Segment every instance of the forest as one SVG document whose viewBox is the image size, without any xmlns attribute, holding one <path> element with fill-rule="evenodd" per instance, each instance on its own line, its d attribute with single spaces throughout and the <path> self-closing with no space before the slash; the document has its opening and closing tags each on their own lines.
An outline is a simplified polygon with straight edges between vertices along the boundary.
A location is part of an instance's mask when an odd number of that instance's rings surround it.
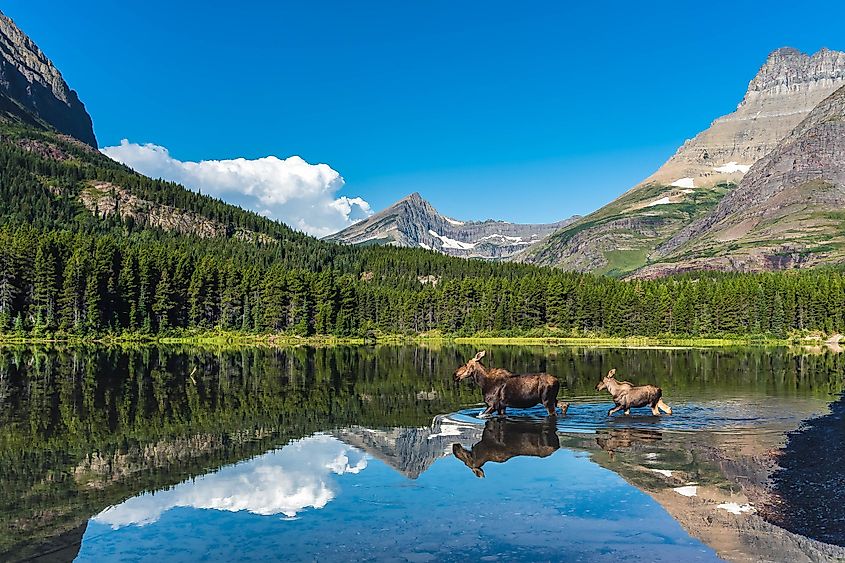
<svg viewBox="0 0 845 563">
<path fill-rule="evenodd" d="M 628 281 L 524 265 L 452 258 L 421 249 L 345 246 L 323 242 L 255 214 L 169 182 L 146 178 L 71 139 L 5 122 L 0 130 L 0 332 L 23 338 L 170 336 L 215 331 L 261 334 L 356 336 L 379 334 L 412 335 L 434 331 L 447 335 L 686 336 L 786 336 L 795 331 L 845 332 L 845 281 L 840 270 L 796 271 L 760 274 L 699 274 L 648 281 Z M 264 241 L 180 234 L 84 209 L 78 195 L 96 180 L 122 186 L 140 198 L 225 224 L 231 233 L 243 228 L 266 236 Z"/>
<path fill-rule="evenodd" d="M 448 335 L 520 335 L 552 329 L 574 335 L 785 335 L 794 330 L 843 331 L 845 280 L 839 271 L 824 271 L 685 277 L 648 281 L 630 281 L 530 267 L 506 267 L 447 258 L 424 251 L 370 248 L 359 258 L 356 271 L 343 271 L 328 264 L 321 270 L 293 266 L 276 257 L 276 246 L 215 239 L 188 239 L 160 233 L 130 237 L 8 227 L 0 228 L 0 328 L 18 335 L 178 334 L 195 329 L 307 335 L 356 336 L 368 333 L 413 334 L 436 330 Z M 418 276 L 434 275 L 438 283 L 420 283 Z M 479 275 L 485 270 L 506 275 Z"/>
</svg>

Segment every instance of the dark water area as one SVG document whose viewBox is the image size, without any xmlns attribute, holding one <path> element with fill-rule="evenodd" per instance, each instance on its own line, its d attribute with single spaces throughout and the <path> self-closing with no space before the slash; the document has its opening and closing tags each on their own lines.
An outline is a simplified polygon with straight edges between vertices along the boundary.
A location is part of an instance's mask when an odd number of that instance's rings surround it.
<svg viewBox="0 0 845 563">
<path fill-rule="evenodd" d="M 562 380 L 561 398 L 572 403 L 566 418 L 549 419 L 542 409 L 509 410 L 507 417 L 479 421 L 480 392 L 469 383 L 454 384 L 450 374 L 477 351 L 467 346 L 401 346 L 312 348 L 68 347 L 0 348 L 0 560 L 273 560 L 473 560 L 580 561 L 627 559 L 655 561 L 825 561 L 843 557 L 843 551 L 808 525 L 802 528 L 777 519 L 796 501 L 786 493 L 773 496 L 768 483 L 778 459 L 791 459 L 786 436 L 827 413 L 843 386 L 843 355 L 809 354 L 783 349 L 606 349 L 502 346 L 490 348 L 486 364 L 519 372 L 547 371 Z M 596 381 L 613 366 L 623 379 L 660 385 L 675 414 L 656 418 L 646 409 L 608 419 L 609 396 L 594 392 Z"/>
</svg>

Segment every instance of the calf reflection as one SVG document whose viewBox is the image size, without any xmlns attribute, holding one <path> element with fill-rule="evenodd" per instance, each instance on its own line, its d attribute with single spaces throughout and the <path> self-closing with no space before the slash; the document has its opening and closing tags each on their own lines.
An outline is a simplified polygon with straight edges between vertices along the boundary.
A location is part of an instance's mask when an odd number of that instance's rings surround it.
<svg viewBox="0 0 845 563">
<path fill-rule="evenodd" d="M 615 451 L 621 448 L 627 449 L 640 444 L 650 443 L 662 440 L 661 432 L 652 430 L 624 428 L 611 430 L 597 434 L 596 441 L 600 448 L 608 453 L 611 459 L 614 459 Z"/>
<path fill-rule="evenodd" d="M 479 479 L 485 476 L 482 466 L 488 462 L 502 463 L 516 456 L 548 457 L 561 447 L 554 420 L 539 422 L 517 421 L 502 419 L 492 419 L 486 423 L 481 440 L 468 450 L 458 443 L 452 445 L 453 454 L 467 466 Z"/>
</svg>

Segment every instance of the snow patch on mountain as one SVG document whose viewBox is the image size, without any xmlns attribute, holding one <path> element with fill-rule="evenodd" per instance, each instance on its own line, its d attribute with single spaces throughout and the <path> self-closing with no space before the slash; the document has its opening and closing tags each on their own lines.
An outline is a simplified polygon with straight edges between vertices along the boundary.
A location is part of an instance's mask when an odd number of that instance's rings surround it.
<svg viewBox="0 0 845 563">
<path fill-rule="evenodd" d="M 724 173 L 734 173 L 739 172 L 744 174 L 748 172 L 752 165 L 739 164 L 734 161 L 732 161 L 722 166 L 712 168 L 717 172 Z"/>
<path fill-rule="evenodd" d="M 428 233 L 432 236 L 439 239 L 441 241 L 444 248 L 463 250 L 470 250 L 475 247 L 475 243 L 467 243 L 439 234 L 433 230 L 429 229 Z"/>
<path fill-rule="evenodd" d="M 675 187 L 693 189 L 695 188 L 694 179 L 690 177 L 684 177 L 686 178 L 681 178 L 671 183 L 670 186 Z"/>
</svg>

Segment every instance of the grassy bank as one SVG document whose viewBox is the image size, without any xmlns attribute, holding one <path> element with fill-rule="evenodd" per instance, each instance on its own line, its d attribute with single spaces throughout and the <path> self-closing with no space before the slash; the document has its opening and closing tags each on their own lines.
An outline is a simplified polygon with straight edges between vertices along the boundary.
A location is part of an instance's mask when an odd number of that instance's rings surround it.
<svg viewBox="0 0 845 563">
<path fill-rule="evenodd" d="M 582 336 L 498 336 L 494 335 L 458 336 L 435 332 L 413 335 L 391 334 L 371 334 L 367 336 L 342 337 L 326 335 L 300 336 L 280 334 L 256 334 L 221 331 L 194 331 L 184 333 L 165 335 L 153 335 L 138 333 L 90 336 L 66 335 L 32 336 L 20 334 L 10 334 L 0 335 L 0 342 L 7 344 L 40 344 L 63 343 L 73 344 L 138 345 L 166 344 L 181 345 L 232 345 L 277 347 L 394 344 L 423 344 L 450 343 L 483 346 L 512 345 L 539 346 L 642 347 L 719 347 L 742 346 L 785 346 L 822 344 L 824 340 L 822 336 L 793 335 L 788 338 L 776 338 L 764 335 L 743 336 L 688 337 L 678 336 L 637 336 L 615 337 L 586 335 Z"/>
</svg>

